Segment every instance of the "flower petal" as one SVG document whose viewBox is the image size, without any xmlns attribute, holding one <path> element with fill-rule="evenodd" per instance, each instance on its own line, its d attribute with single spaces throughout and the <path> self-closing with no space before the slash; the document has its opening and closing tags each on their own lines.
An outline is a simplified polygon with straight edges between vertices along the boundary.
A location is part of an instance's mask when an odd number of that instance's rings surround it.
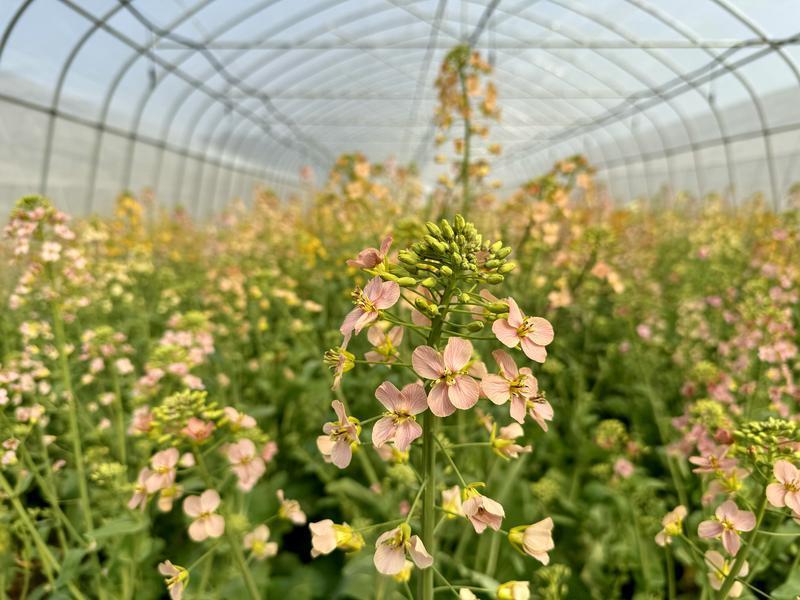
<svg viewBox="0 0 800 600">
<path fill-rule="evenodd" d="M 385 381 L 375 390 L 375 396 L 388 411 L 393 412 L 402 406 L 403 400 L 401 397 L 401 393 L 394 384 L 389 381 Z"/>
<path fill-rule="evenodd" d="M 520 341 L 516 328 L 510 325 L 507 319 L 497 319 L 492 326 L 492 331 L 500 342 L 510 348 L 516 347 Z"/>
<path fill-rule="evenodd" d="M 395 445 L 401 452 L 407 451 L 411 443 L 422 435 L 423 431 L 421 426 L 415 420 L 407 420 L 396 426 Z"/>
<path fill-rule="evenodd" d="M 372 431 L 372 441 L 374 446 L 378 448 L 382 447 L 386 442 L 396 435 L 397 429 L 393 419 L 390 417 L 383 417 L 377 421 Z"/>
<path fill-rule="evenodd" d="M 443 356 L 445 367 L 452 372 L 456 372 L 460 371 L 465 367 L 472 357 L 473 347 L 470 341 L 464 339 L 452 337 L 448 340 Z"/>
<path fill-rule="evenodd" d="M 544 363 L 546 359 L 547 353 L 546 349 L 542 346 L 537 344 L 532 340 L 530 334 L 521 339 L 522 349 L 526 356 L 532 360 L 540 363 Z"/>
<path fill-rule="evenodd" d="M 408 553 L 413 561 L 419 569 L 424 569 L 430 567 L 433 563 L 433 558 L 426 549 L 422 541 L 417 535 L 414 535 L 409 538 L 408 545 Z"/>
<path fill-rule="evenodd" d="M 502 375 L 507 379 L 515 379 L 519 373 L 517 366 L 513 359 L 508 353 L 503 350 L 498 349 L 493 352 L 492 355 L 500 369 Z"/>
<path fill-rule="evenodd" d="M 433 386 L 428 395 L 428 405 L 431 411 L 435 416 L 442 417 L 446 417 L 454 413 L 456 409 L 449 400 L 448 395 L 448 386 L 443 382 L 439 382 Z"/>
<path fill-rule="evenodd" d="M 420 376 L 426 379 L 437 379 L 443 375 L 445 371 L 445 365 L 441 354 L 433 348 L 429 346 L 420 346 L 415 349 L 412 355 L 412 364 L 415 372 Z"/>
<path fill-rule="evenodd" d="M 403 407 L 411 414 L 415 415 L 425 411 L 428 408 L 427 399 L 423 385 L 419 381 L 414 383 L 408 384 L 403 388 L 401 393 L 403 397 L 404 403 Z"/>
<path fill-rule="evenodd" d="M 511 397 L 509 381 L 498 375 L 491 374 L 484 377 L 481 382 L 481 388 L 485 396 L 492 402 L 497 405 L 505 404 Z"/>
<path fill-rule="evenodd" d="M 448 391 L 448 397 L 451 404 L 460 409 L 465 410 L 474 406 L 478 401 L 480 394 L 480 387 L 476 381 L 471 377 L 466 375 L 460 375 L 455 378 Z"/>
</svg>

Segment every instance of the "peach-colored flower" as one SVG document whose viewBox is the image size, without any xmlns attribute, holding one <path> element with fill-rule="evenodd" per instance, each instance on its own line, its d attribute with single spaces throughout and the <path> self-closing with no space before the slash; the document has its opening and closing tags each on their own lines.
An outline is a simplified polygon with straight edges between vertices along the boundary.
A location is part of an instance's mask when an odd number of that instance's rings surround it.
<svg viewBox="0 0 800 600">
<path fill-rule="evenodd" d="M 536 559 L 546 566 L 549 562 L 549 556 L 547 552 L 554 549 L 555 545 L 552 537 L 553 523 L 552 518 L 548 517 L 540 521 L 531 525 L 525 525 L 512 528 L 508 536 L 509 541 L 516 547 L 521 549 L 524 553 Z"/>
<path fill-rule="evenodd" d="M 710 550 L 705 553 L 705 559 L 706 563 L 709 568 L 708 575 L 710 585 L 715 590 L 719 591 L 727 578 L 731 574 L 732 564 L 727 561 L 718 551 Z M 727 597 L 736 598 L 742 595 L 743 585 L 741 582 L 737 581 L 732 585 Z M 749 571 L 749 565 L 747 561 L 744 561 L 735 577 L 745 577 Z"/>
<path fill-rule="evenodd" d="M 191 417 L 187 422 L 186 426 L 180 432 L 195 442 L 201 442 L 209 438 L 215 427 L 213 422 L 207 422 L 196 417 Z"/>
<path fill-rule="evenodd" d="M 256 427 L 256 420 L 251 416 L 241 412 L 230 406 L 227 406 L 223 409 L 231 427 L 235 431 L 241 429 L 248 429 Z"/>
<path fill-rule="evenodd" d="M 442 490 L 442 506 L 448 519 L 454 519 L 460 516 L 464 516 L 462 504 L 461 491 L 458 485 L 456 485 L 451 488 Z"/>
<path fill-rule="evenodd" d="M 167 587 L 171 600 L 181 600 L 184 590 L 188 584 L 189 576 L 189 571 L 182 567 L 175 565 L 168 560 L 158 564 L 159 573 L 166 578 L 165 583 Z"/>
<path fill-rule="evenodd" d="M 505 515 L 503 506 L 498 502 L 479 493 L 473 488 L 468 488 L 465 492 L 466 499 L 463 503 L 462 509 L 465 515 L 469 520 L 478 534 L 483 532 L 488 527 L 496 531 L 500 528 L 503 519 Z"/>
<path fill-rule="evenodd" d="M 224 534 L 225 522 L 223 517 L 215 513 L 221 501 L 218 493 L 212 489 L 207 489 L 199 496 L 190 496 L 184 499 L 183 510 L 189 516 L 195 519 L 189 526 L 189 535 L 192 540 L 200 542 L 210 537 L 217 538 Z"/>
<path fill-rule="evenodd" d="M 383 282 L 380 277 L 374 277 L 367 284 L 363 290 L 357 288 L 353 294 L 353 299 L 356 306 L 346 317 L 340 328 L 340 332 L 345 336 L 345 347 L 354 331 L 357 335 L 365 327 L 377 320 L 380 310 L 384 310 L 394 305 L 400 297 L 400 287 L 396 282 L 390 281 Z"/>
<path fill-rule="evenodd" d="M 552 325 L 546 319 L 538 317 L 526 317 L 521 311 L 513 298 L 506 298 L 509 308 L 508 318 L 495 320 L 492 330 L 500 342 L 510 348 L 514 348 L 521 345 L 522 350 L 530 359 L 540 363 L 544 363 L 547 353 L 545 346 L 549 345 L 554 339 L 554 333 Z"/>
<path fill-rule="evenodd" d="M 311 554 L 313 558 L 322 555 L 331 553 L 334 549 L 339 548 L 347 552 L 354 552 L 363 548 L 365 542 L 362 535 L 346 523 L 339 525 L 328 519 L 311 523 L 308 525 L 312 535 L 312 549 Z"/>
<path fill-rule="evenodd" d="M 721 537 L 724 548 L 734 557 L 737 553 L 741 545 L 740 532 L 752 531 L 756 524 L 756 518 L 753 512 L 740 510 L 734 501 L 728 500 L 716 509 L 714 519 L 702 521 L 698 527 L 698 536 L 706 538 L 717 538 Z"/>
<path fill-rule="evenodd" d="M 377 421 L 373 429 L 372 436 L 373 445 L 380 447 L 389 441 L 393 441 L 398 450 L 405 452 L 414 440 L 422 435 L 422 428 L 416 421 L 416 415 L 425 411 L 428 407 L 426 394 L 421 383 L 417 382 L 406 385 L 402 390 L 398 390 L 396 386 L 387 380 L 376 389 L 375 396 L 387 410 L 383 417 Z"/>
<path fill-rule="evenodd" d="M 267 441 L 261 451 L 261 456 L 265 463 L 265 464 L 269 464 L 272 460 L 278 453 L 278 444 L 274 441 Z"/>
<path fill-rule="evenodd" d="M 251 532 L 245 535 L 243 539 L 243 544 L 244 548 L 251 551 L 253 556 L 258 560 L 262 560 L 276 555 L 278 550 L 278 546 L 276 542 L 268 542 L 270 531 L 266 525 L 262 524 L 257 527 Z"/>
<path fill-rule="evenodd" d="M 284 493 L 283 489 L 278 489 L 276 495 L 280 503 L 279 512 L 279 516 L 297 525 L 304 525 L 307 520 L 306 516 L 297 500 L 286 499 Z"/>
<path fill-rule="evenodd" d="M 348 466 L 352 457 L 352 446 L 359 444 L 360 426 L 357 419 L 346 414 L 344 406 L 339 400 L 332 401 L 332 407 L 338 416 L 338 421 L 326 423 L 323 427 L 324 435 L 318 436 L 317 445 L 325 460 L 332 463 L 342 469 Z"/>
<path fill-rule="evenodd" d="M 620 477 L 626 479 L 632 476 L 635 470 L 634 464 L 625 458 L 621 457 L 614 462 L 613 469 L 614 473 Z"/>
<path fill-rule="evenodd" d="M 477 403 L 480 393 L 480 385 L 466 372 L 474 349 L 468 340 L 453 337 L 449 339 L 442 354 L 430 346 L 421 346 L 415 349 L 412 355 L 413 368 L 419 376 L 434 381 L 428 396 L 428 405 L 434 415 L 441 417 L 449 416 L 457 409 L 469 409 Z"/>
<path fill-rule="evenodd" d="M 134 485 L 134 493 L 128 503 L 128 508 L 132 510 L 138 507 L 143 511 L 145 510 L 147 503 L 148 495 L 146 483 L 152 473 L 147 467 L 140 469 L 137 479 L 137 481 Z"/>
<path fill-rule="evenodd" d="M 398 348 L 401 343 L 404 336 L 404 329 L 398 325 L 386 332 L 378 326 L 373 326 L 367 332 L 367 336 L 374 349 L 365 354 L 365 359 L 372 363 L 386 363 L 390 364 L 396 361 L 398 356 Z"/>
<path fill-rule="evenodd" d="M 522 446 L 516 443 L 516 439 L 524 435 L 524 429 L 517 423 L 513 423 L 500 429 L 498 435 L 496 432 L 496 425 L 493 425 L 490 441 L 493 450 L 501 457 L 507 459 L 514 458 L 518 458 L 521 453 L 529 453 L 533 450 L 531 445 Z"/>
<path fill-rule="evenodd" d="M 389 234 L 381 243 L 380 249 L 370 247 L 361 251 L 356 258 L 347 260 L 347 265 L 352 267 L 366 269 L 372 269 L 382 262 L 386 256 L 391 246 L 393 239 Z"/>
<path fill-rule="evenodd" d="M 149 407 L 145 406 L 137 408 L 133 412 L 132 420 L 128 432 L 130 435 L 148 433 L 152 426 L 153 417 Z"/>
<path fill-rule="evenodd" d="M 530 596 L 530 585 L 528 581 L 509 581 L 500 585 L 497 590 L 496 594 L 497 600 L 529 600 Z"/>
<path fill-rule="evenodd" d="M 673 510 L 666 514 L 661 521 L 663 528 L 655 537 L 655 540 L 658 545 L 663 547 L 672 543 L 672 538 L 681 534 L 683 521 L 688 514 L 685 506 L 679 505 Z"/>
<path fill-rule="evenodd" d="M 160 489 L 159 498 L 156 505 L 161 512 L 170 512 L 173 507 L 174 501 L 180 498 L 183 493 L 183 487 L 179 485 L 173 484 L 174 485 Z"/>
<path fill-rule="evenodd" d="M 177 448 L 171 448 L 158 452 L 151 459 L 151 465 L 152 469 L 144 483 L 147 493 L 152 494 L 161 489 L 171 486 L 175 482 L 176 472 L 176 466 L 179 459 L 179 452 Z"/>
<path fill-rule="evenodd" d="M 779 483 L 772 483 L 767 486 L 766 495 L 769 502 L 774 506 L 780 508 L 785 506 L 790 508 L 794 513 L 800 515 L 800 471 L 792 464 L 785 460 L 777 460 L 773 467 L 773 472 Z"/>
<path fill-rule="evenodd" d="M 518 423 L 523 423 L 528 403 L 535 401 L 538 391 L 538 382 L 529 368 L 525 367 L 519 369 L 509 354 L 502 350 L 496 350 L 492 354 L 499 367 L 500 373 L 496 375 L 492 374 L 485 375 L 482 380 L 481 385 L 483 392 L 494 404 L 502 405 L 511 399 L 510 414 Z"/>
<path fill-rule="evenodd" d="M 394 575 L 401 572 L 404 566 L 406 553 L 419 569 L 429 568 L 433 563 L 433 558 L 426 550 L 420 538 L 416 535 L 411 535 L 411 529 L 407 523 L 403 523 L 399 527 L 383 533 L 376 539 L 376 549 L 373 560 L 375 566 L 379 573 L 390 575 Z"/>
<path fill-rule="evenodd" d="M 245 438 L 228 445 L 225 450 L 226 455 L 238 480 L 238 487 L 244 491 L 250 491 L 266 470 L 266 466 L 262 458 L 257 454 L 255 445 L 253 441 Z"/>
<path fill-rule="evenodd" d="M 737 458 L 727 458 L 726 456 L 731 446 L 718 446 L 712 450 L 709 454 L 702 456 L 695 456 L 689 457 L 689 462 L 698 466 L 692 470 L 695 473 L 713 473 L 720 471 L 727 470 L 737 465 Z"/>
</svg>

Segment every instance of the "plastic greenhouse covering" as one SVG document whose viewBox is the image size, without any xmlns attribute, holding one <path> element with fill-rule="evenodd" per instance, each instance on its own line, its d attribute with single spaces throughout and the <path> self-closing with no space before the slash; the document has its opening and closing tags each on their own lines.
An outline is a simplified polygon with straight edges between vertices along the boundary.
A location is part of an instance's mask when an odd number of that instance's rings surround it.
<svg viewBox="0 0 800 600">
<path fill-rule="evenodd" d="M 286 195 L 301 189 L 300 170 L 309 165 L 320 180 L 338 154 L 359 149 L 374 161 L 393 156 L 400 163 L 416 162 L 423 176 L 432 167 L 436 68 L 449 48 L 464 41 L 488 55 L 503 102 L 503 118 L 493 137 L 504 146 L 504 156 L 494 162 L 495 173 L 509 190 L 567 154 L 584 153 L 620 200 L 652 195 L 663 186 L 697 195 L 717 190 L 738 199 L 759 191 L 780 206 L 800 160 L 800 8 L 795 0 L 474 0 L 1 0 L 0 5 L 0 201 L 4 212 L 19 195 L 37 190 L 52 197 L 69 213 L 104 212 L 121 190 L 152 188 L 164 204 L 184 204 L 197 215 L 208 215 L 233 196 L 244 195 L 259 181 Z"/>
</svg>

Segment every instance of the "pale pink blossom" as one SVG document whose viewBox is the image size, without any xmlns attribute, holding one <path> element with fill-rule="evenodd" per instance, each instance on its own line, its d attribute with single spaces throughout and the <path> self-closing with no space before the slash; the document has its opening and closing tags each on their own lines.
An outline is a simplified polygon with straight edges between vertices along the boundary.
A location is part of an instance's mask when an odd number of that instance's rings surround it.
<svg viewBox="0 0 800 600">
<path fill-rule="evenodd" d="M 387 363 L 391 364 L 397 360 L 398 353 L 397 349 L 401 343 L 404 336 L 404 329 L 399 326 L 393 327 L 387 332 L 377 326 L 373 326 L 367 332 L 367 336 L 374 349 L 365 354 L 365 359 L 372 363 Z"/>
<path fill-rule="evenodd" d="M 377 421 L 373 429 L 372 436 L 373 445 L 380 447 L 389 441 L 393 441 L 397 449 L 404 452 L 408 449 L 411 443 L 422 435 L 422 427 L 416 422 L 416 415 L 422 413 L 428 408 L 427 399 L 423 386 L 418 382 L 409 384 L 398 390 L 396 386 L 387 380 L 376 389 L 375 396 L 387 410 L 383 417 Z"/>
<path fill-rule="evenodd" d="M 522 446 L 516 443 L 516 439 L 524 435 L 524 429 L 517 423 L 511 423 L 510 425 L 500 428 L 499 433 L 495 435 L 494 426 L 491 438 L 491 444 L 494 451 L 503 458 L 518 458 L 521 453 L 529 453 L 533 450 L 531 445 Z"/>
<path fill-rule="evenodd" d="M 256 427 L 256 420 L 251 416 L 241 412 L 230 406 L 226 406 L 223 410 L 230 424 L 231 428 L 235 431 L 239 429 L 248 429 Z"/>
<path fill-rule="evenodd" d="M 181 600 L 189 578 L 189 574 L 188 570 L 182 567 L 175 565 L 168 560 L 158 564 L 158 570 L 161 575 L 166 577 L 165 584 L 167 587 L 171 600 Z"/>
<path fill-rule="evenodd" d="M 352 446 L 359 444 L 360 425 L 356 419 L 347 415 L 343 404 L 339 400 L 332 401 L 332 406 L 339 420 L 326 423 L 323 427 L 324 435 L 318 436 L 317 445 L 325 460 L 342 469 L 348 466 L 352 457 Z"/>
<path fill-rule="evenodd" d="M 262 458 L 257 454 L 254 442 L 249 439 L 245 438 L 228 445 L 225 450 L 226 455 L 238 480 L 237 484 L 240 489 L 247 492 L 251 490 L 266 470 L 266 466 Z"/>
<path fill-rule="evenodd" d="M 769 484 L 766 490 L 766 495 L 769 502 L 774 506 L 779 508 L 788 507 L 796 514 L 800 515 L 800 471 L 791 463 L 785 460 L 777 460 L 773 467 L 773 473 L 778 482 Z"/>
<path fill-rule="evenodd" d="M 433 563 L 433 557 L 428 553 L 419 537 L 410 533 L 410 527 L 404 523 L 398 527 L 382 534 L 376 539 L 376 549 L 373 561 L 378 572 L 387 575 L 395 575 L 403 570 L 407 553 L 419 569 L 429 568 Z"/>
<path fill-rule="evenodd" d="M 655 540 L 658 545 L 663 547 L 672 543 L 672 538 L 681 534 L 683 521 L 688 514 L 685 506 L 680 505 L 668 513 L 663 517 L 661 522 L 663 527 L 661 531 L 655 536 Z"/>
<path fill-rule="evenodd" d="M 718 446 L 705 456 L 693 456 L 689 458 L 689 462 L 698 466 L 692 470 L 696 473 L 713 473 L 720 471 L 727 470 L 737 465 L 737 459 L 726 456 L 730 448 L 729 446 Z"/>
<path fill-rule="evenodd" d="M 182 486 L 173 484 L 173 485 L 166 488 L 161 488 L 157 504 L 158 509 L 162 512 L 170 512 L 173 507 L 174 501 L 178 499 L 182 496 L 183 492 Z"/>
<path fill-rule="evenodd" d="M 709 569 L 708 573 L 709 583 L 713 589 L 719 591 L 727 578 L 731 575 L 731 571 L 733 564 L 729 562 L 718 551 L 710 550 L 705 553 L 705 561 Z M 736 598 L 740 597 L 743 591 L 743 585 L 740 581 L 736 581 L 729 590 L 728 597 L 732 598 Z M 745 577 L 749 572 L 749 564 L 745 560 L 741 565 L 736 577 Z"/>
<path fill-rule="evenodd" d="M 133 363 L 127 358 L 121 358 L 115 361 L 115 366 L 117 370 L 121 375 L 126 375 L 134 372 L 134 368 Z"/>
<path fill-rule="evenodd" d="M 734 501 L 728 500 L 718 507 L 715 512 L 715 519 L 703 521 L 698 525 L 698 536 L 705 538 L 722 538 L 723 547 L 734 557 L 737 553 L 741 545 L 740 532 L 752 531 L 756 524 L 756 518 L 753 512 L 740 510 Z"/>
<path fill-rule="evenodd" d="M 462 504 L 461 491 L 458 485 L 456 485 L 451 488 L 442 490 L 442 507 L 444 510 L 447 517 L 453 519 L 459 516 L 464 516 Z"/>
<path fill-rule="evenodd" d="M 510 400 L 510 414 L 519 424 L 524 422 L 526 409 L 543 430 L 547 431 L 546 421 L 552 420 L 553 412 L 551 405 L 543 397 L 538 394 L 538 382 L 529 368 L 525 367 L 518 369 L 511 356 L 503 350 L 495 350 L 493 356 L 498 365 L 500 371 L 499 375 L 491 374 L 485 375 L 482 380 L 481 385 L 484 394 L 495 404 L 500 405 Z"/>
<path fill-rule="evenodd" d="M 183 503 L 183 510 L 189 516 L 195 519 L 189 526 L 189 535 L 192 540 L 200 542 L 210 537 L 217 538 L 224 534 L 225 522 L 223 517 L 215 513 L 220 504 L 220 496 L 214 489 L 207 489 L 199 496 L 188 496 Z"/>
<path fill-rule="evenodd" d="M 148 495 L 146 483 L 152 472 L 146 467 L 141 469 L 138 475 L 136 483 L 134 485 L 134 493 L 128 503 L 128 508 L 132 510 L 138 507 L 143 511 L 145 510 L 147 503 Z"/>
<path fill-rule="evenodd" d="M 322 555 L 331 553 L 334 549 L 339 548 L 347 552 L 354 552 L 360 550 L 364 545 L 364 541 L 363 536 L 346 523 L 339 525 L 328 519 L 322 521 L 310 523 L 309 526 L 312 536 L 312 546 L 311 555 L 315 558 Z"/>
<path fill-rule="evenodd" d="M 186 426 L 181 431 L 182 434 L 196 442 L 202 442 L 210 437 L 215 427 L 214 423 L 209 421 L 205 421 L 196 417 L 191 417 L 187 422 Z"/>
<path fill-rule="evenodd" d="M 265 463 L 265 464 L 269 464 L 272 460 L 278 453 L 278 444 L 274 441 L 267 441 L 261 451 L 261 456 Z"/>
<path fill-rule="evenodd" d="M 510 348 L 520 346 L 527 357 L 539 363 L 544 363 L 547 353 L 545 346 L 549 345 L 554 340 L 554 333 L 552 325 L 546 319 L 538 317 L 526 317 L 521 311 L 513 298 L 506 298 L 509 308 L 508 318 L 495 320 L 492 330 L 500 342 Z"/>
<path fill-rule="evenodd" d="M 356 306 L 346 317 L 339 330 L 345 337 L 345 347 L 354 331 L 357 335 L 365 327 L 377 320 L 380 310 L 388 309 L 400 299 L 400 288 L 397 282 L 389 281 L 383 282 L 380 277 L 374 277 L 367 284 L 363 290 L 357 288 L 353 294 L 353 299 Z"/>
<path fill-rule="evenodd" d="M 613 470 L 615 474 L 624 479 L 626 479 L 632 476 L 635 468 L 633 464 L 628 460 L 624 458 L 620 457 L 615 462 L 613 466 Z"/>
<path fill-rule="evenodd" d="M 521 549 L 526 554 L 536 559 L 546 566 L 549 562 L 549 556 L 547 552 L 554 549 L 555 545 L 552 538 L 553 522 L 552 518 L 548 517 L 529 526 L 521 526 L 511 529 L 508 536 L 510 542 Z"/>
<path fill-rule="evenodd" d="M 480 387 L 474 378 L 467 374 L 468 366 L 472 356 L 472 344 L 467 340 L 453 337 L 449 339 L 442 354 L 430 346 L 421 346 L 415 349 L 412 355 L 412 362 L 415 372 L 422 377 L 434 381 L 428 396 L 428 404 L 433 414 L 440 417 L 450 416 L 457 409 L 469 409 L 477 403 L 480 393 Z"/>
<path fill-rule="evenodd" d="M 279 510 L 279 516 L 297 525 L 304 525 L 307 520 L 306 514 L 305 514 L 297 500 L 286 499 L 284 493 L 283 489 L 278 489 L 276 495 L 280 503 Z"/>
<path fill-rule="evenodd" d="M 245 535 L 243 539 L 243 544 L 244 548 L 251 551 L 253 556 L 258 560 L 262 560 L 276 555 L 278 550 L 278 546 L 276 542 L 268 542 L 270 531 L 266 525 L 262 524 L 257 527 L 251 532 Z"/>
<path fill-rule="evenodd" d="M 372 269 L 382 262 L 386 256 L 391 246 L 393 239 L 391 235 L 384 238 L 379 249 L 370 247 L 361 251 L 355 259 L 347 260 L 347 265 L 352 267 L 366 269 Z"/>
<path fill-rule="evenodd" d="M 462 509 L 465 515 L 469 520 L 478 534 L 482 532 L 488 527 L 496 531 L 500 528 L 505 514 L 503 506 L 498 502 L 482 495 L 473 489 L 467 490 L 468 497 L 463 503 Z"/>
<path fill-rule="evenodd" d="M 145 487 L 148 494 L 152 494 L 161 489 L 171 486 L 175 482 L 176 472 L 176 466 L 179 459 L 179 452 L 177 448 L 171 448 L 158 452 L 151 459 L 151 471 L 144 482 Z"/>
</svg>

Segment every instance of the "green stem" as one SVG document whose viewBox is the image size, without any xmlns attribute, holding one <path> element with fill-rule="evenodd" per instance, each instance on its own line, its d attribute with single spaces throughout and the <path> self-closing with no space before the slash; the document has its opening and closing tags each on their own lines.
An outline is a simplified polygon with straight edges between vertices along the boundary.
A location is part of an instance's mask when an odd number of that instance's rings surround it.
<svg viewBox="0 0 800 600">
<path fill-rule="evenodd" d="M 115 428 L 120 461 L 127 469 L 126 433 L 124 422 L 125 413 L 119 377 L 116 371 L 116 365 L 112 364 L 110 367 L 114 392 L 114 406 Z"/>
<path fill-rule="evenodd" d="M 762 490 L 760 501 L 757 511 L 756 520 L 756 524 L 752 531 L 748 533 L 744 546 L 738 553 L 729 573 L 724 582 L 719 592 L 719 600 L 726 600 L 731 589 L 736 581 L 741 568 L 745 561 L 753 545 L 765 513 L 767 501 L 766 492 Z"/>
<path fill-rule="evenodd" d="M 675 600 L 676 596 L 676 590 L 675 573 L 674 560 L 669 547 L 665 546 L 666 565 L 668 589 L 668 596 L 669 600 Z"/>
<path fill-rule="evenodd" d="M 470 178 L 469 168 L 470 164 L 471 137 L 472 133 L 471 129 L 470 106 L 469 98 L 464 70 L 466 65 L 461 65 L 459 71 L 459 75 L 464 113 L 463 117 L 464 121 L 464 138 L 463 155 L 460 175 L 462 186 L 462 211 L 465 218 L 468 216 L 471 204 L 469 178 Z"/>
</svg>

